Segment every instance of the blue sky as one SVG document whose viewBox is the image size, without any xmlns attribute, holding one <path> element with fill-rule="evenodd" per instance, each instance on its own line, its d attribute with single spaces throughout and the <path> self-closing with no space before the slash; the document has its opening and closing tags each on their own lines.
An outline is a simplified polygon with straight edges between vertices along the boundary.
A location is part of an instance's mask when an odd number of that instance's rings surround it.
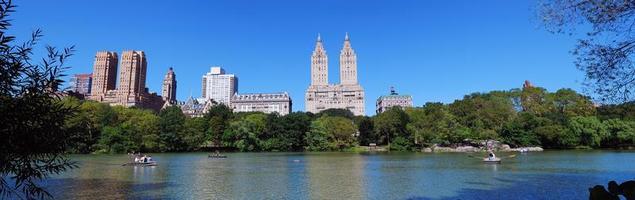
<svg viewBox="0 0 635 200">
<path fill-rule="evenodd" d="M 132 49 L 145 51 L 148 57 L 147 84 L 151 91 L 160 93 L 162 79 L 168 68 L 174 66 L 178 83 L 177 98 L 184 101 L 191 93 L 195 98 L 201 94 L 201 77 L 213 65 L 219 65 L 239 77 L 239 93 L 288 91 L 292 95 L 294 110 L 304 110 L 304 93 L 310 82 L 310 56 L 315 44 L 316 34 L 321 33 L 329 57 L 330 83 L 338 82 L 339 53 L 346 32 L 350 33 L 352 45 L 358 55 L 358 74 L 360 82 L 366 91 L 366 114 L 374 114 L 376 98 L 389 92 L 389 87 L 394 86 L 401 94 L 411 94 L 417 106 L 431 101 L 449 103 L 470 93 L 517 88 L 526 80 L 552 91 L 562 88 L 582 89 L 583 74 L 575 68 L 570 50 L 575 46 L 575 37 L 551 34 L 542 29 L 536 14 L 535 1 L 522 0 L 516 1 L 501 0 L 471 1 L 444 0 L 432 1 L 406 0 L 402 1 L 348 0 L 326 0 L 314 1 L 280 0 L 263 1 L 247 0 L 208 1 L 188 0 L 175 1 L 149 0 L 129 1 L 125 0 L 95 1 L 76 0 L 36 1 L 17 0 L 17 12 L 13 15 L 14 25 L 11 31 L 21 39 L 26 39 L 35 28 L 43 29 L 45 36 L 42 43 L 60 47 L 76 45 L 76 53 L 68 63 L 71 68 L 69 74 L 91 72 L 95 53 L 100 50 L 120 51 Z"/>
</svg>

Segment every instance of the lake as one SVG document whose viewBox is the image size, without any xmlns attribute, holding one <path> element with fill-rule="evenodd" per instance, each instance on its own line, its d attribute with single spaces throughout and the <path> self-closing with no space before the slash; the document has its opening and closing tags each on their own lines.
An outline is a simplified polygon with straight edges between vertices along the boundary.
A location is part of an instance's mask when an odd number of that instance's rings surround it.
<svg viewBox="0 0 635 200">
<path fill-rule="evenodd" d="M 206 153 L 151 154 L 160 165 L 153 167 L 120 166 L 129 160 L 127 155 L 73 155 L 72 159 L 78 162 L 81 167 L 53 177 L 44 183 L 57 199 L 588 199 L 588 188 L 598 184 L 606 185 L 611 179 L 620 182 L 635 178 L 635 151 L 568 150 L 558 151 L 532 152 L 505 159 L 509 154 L 497 155 L 504 158 L 502 164 L 484 164 L 478 159 L 467 155 L 482 156 L 481 154 L 449 153 L 332 153 L 228 153 L 227 159 L 208 159 Z"/>
</svg>

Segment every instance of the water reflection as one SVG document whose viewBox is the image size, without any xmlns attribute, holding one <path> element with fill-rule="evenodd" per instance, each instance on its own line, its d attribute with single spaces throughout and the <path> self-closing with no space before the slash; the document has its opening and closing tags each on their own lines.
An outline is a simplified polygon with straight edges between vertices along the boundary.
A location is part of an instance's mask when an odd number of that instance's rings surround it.
<svg viewBox="0 0 635 200">
<path fill-rule="evenodd" d="M 326 154 L 320 154 L 306 157 L 307 163 L 307 168 L 309 184 L 309 197 L 312 199 L 361 199 L 365 198 L 365 182 L 363 174 L 363 170 L 365 163 L 364 158 L 360 156 L 351 156 L 346 154 L 336 153 L 328 153 Z"/>
<path fill-rule="evenodd" d="M 46 186 L 59 199 L 408 199 L 587 199 L 587 188 L 598 183 L 605 183 L 611 180 L 623 181 L 635 178 L 635 152 L 602 152 L 559 151 L 555 152 L 532 153 L 505 160 L 499 165 L 485 164 L 479 159 L 468 158 L 465 154 L 434 154 L 412 153 L 396 154 L 314 153 L 233 153 L 226 159 L 209 159 L 204 153 L 170 154 L 153 155 L 160 165 L 154 167 L 120 166 L 128 160 L 127 156 L 91 155 L 76 156 L 72 158 L 80 162 L 81 167 L 46 181 Z M 609 161 L 614 164 L 599 163 Z"/>
</svg>

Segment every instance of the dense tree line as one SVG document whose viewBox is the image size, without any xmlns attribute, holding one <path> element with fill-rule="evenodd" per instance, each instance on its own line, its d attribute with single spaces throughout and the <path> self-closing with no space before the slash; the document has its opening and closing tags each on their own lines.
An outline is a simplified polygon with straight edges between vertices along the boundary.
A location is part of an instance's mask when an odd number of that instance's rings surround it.
<svg viewBox="0 0 635 200">
<path fill-rule="evenodd" d="M 165 108 L 158 113 L 136 108 L 126 108 L 70 98 L 65 98 L 63 103 L 79 108 L 79 113 L 66 120 L 66 129 L 72 134 L 75 144 L 71 150 L 78 153 L 101 152 L 105 153 L 194 151 L 203 148 L 223 148 L 241 151 L 322 151 L 349 150 L 372 143 L 389 146 L 391 150 L 408 151 L 435 145 L 453 146 L 485 140 L 499 140 L 512 146 L 542 146 L 548 148 L 565 148 L 588 147 L 592 148 L 632 146 L 635 141 L 635 103 L 597 106 L 587 97 L 566 88 L 552 93 L 538 87 L 527 87 L 522 89 L 471 94 L 449 104 L 430 102 L 420 107 L 408 108 L 393 108 L 383 113 L 370 117 L 353 115 L 350 111 L 341 109 L 330 109 L 317 114 L 296 112 L 283 116 L 277 114 L 251 113 L 233 113 L 229 107 L 215 104 L 203 117 L 195 118 L 186 117 L 178 107 L 174 106 Z"/>
</svg>

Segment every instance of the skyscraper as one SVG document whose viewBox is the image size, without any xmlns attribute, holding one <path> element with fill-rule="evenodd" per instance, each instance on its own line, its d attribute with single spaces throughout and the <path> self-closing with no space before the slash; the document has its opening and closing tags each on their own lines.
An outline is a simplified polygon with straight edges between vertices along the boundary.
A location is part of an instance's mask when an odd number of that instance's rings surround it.
<svg viewBox="0 0 635 200">
<path fill-rule="evenodd" d="M 202 97 L 206 100 L 212 100 L 218 103 L 221 103 L 226 105 L 230 105 L 231 97 L 237 92 L 238 88 L 238 78 L 233 74 L 225 74 L 225 71 L 220 67 L 214 66 L 216 67 L 211 67 L 210 71 L 202 77 Z"/>
<path fill-rule="evenodd" d="M 117 56 L 116 52 L 98 52 L 95 58 L 93 77 L 93 84 L 90 99 L 101 102 L 108 103 L 112 105 L 131 106 L 137 106 L 143 108 L 153 109 L 158 111 L 164 103 L 160 96 L 155 93 L 149 93 L 145 86 L 147 66 L 146 56 L 143 51 L 124 51 L 122 55 L 118 89 L 116 88 Z"/>
<path fill-rule="evenodd" d="M 305 108 L 307 112 L 317 113 L 327 109 L 336 108 L 349 110 L 356 115 L 364 115 L 365 111 L 364 89 L 358 84 L 357 73 L 357 57 L 351 45 L 349 36 L 346 34 L 343 47 L 340 54 L 340 84 L 328 84 L 328 61 L 326 53 L 323 46 L 321 37 L 318 35 L 315 49 L 311 57 L 311 84 L 307 90 L 305 96 Z"/>
<path fill-rule="evenodd" d="M 357 79 L 357 58 L 355 53 L 351 46 L 350 40 L 347 32 L 346 34 L 344 44 L 340 54 L 340 83 L 344 85 L 354 85 L 358 84 Z"/>
<path fill-rule="evenodd" d="M 136 95 L 140 93 L 145 92 L 145 84 L 147 63 L 145 55 L 143 51 L 123 51 L 121 60 L 121 64 L 119 86 L 118 90 L 120 98 L 129 100 L 134 99 Z"/>
<path fill-rule="evenodd" d="M 96 53 L 93 69 L 93 74 L 91 90 L 91 99 L 99 101 L 103 100 L 105 93 L 109 90 L 114 90 L 116 86 L 116 78 L 118 59 L 116 52 L 101 51 Z"/>
<path fill-rule="evenodd" d="M 328 85 L 328 58 L 325 49 L 324 49 L 320 35 L 318 34 L 316 45 L 311 57 L 311 85 L 324 85 L 322 86 Z"/>
<path fill-rule="evenodd" d="M 163 80 L 162 93 L 163 100 L 167 102 L 169 104 L 176 104 L 177 100 L 176 99 L 176 93 L 177 85 L 176 76 L 174 72 L 172 67 L 170 67 L 168 71 Z"/>
</svg>

